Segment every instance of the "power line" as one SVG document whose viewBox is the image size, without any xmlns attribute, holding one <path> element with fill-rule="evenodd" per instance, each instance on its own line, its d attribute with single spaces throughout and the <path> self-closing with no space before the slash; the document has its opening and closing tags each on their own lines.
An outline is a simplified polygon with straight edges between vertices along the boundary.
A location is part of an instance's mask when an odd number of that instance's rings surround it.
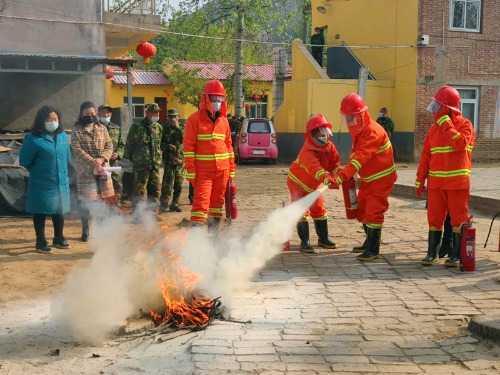
<svg viewBox="0 0 500 375">
<path fill-rule="evenodd" d="M 117 23 L 104 22 L 71 20 L 51 19 L 47 19 L 28 17 L 0 15 L 0 18 L 12 19 L 26 21 L 58 23 L 88 25 L 102 25 L 117 26 L 137 30 L 180 36 L 185 37 L 223 41 L 240 42 L 252 44 L 258 44 L 276 46 L 291 46 L 292 42 L 287 42 L 267 41 L 239 38 L 213 36 L 172 31 L 162 28 L 140 27 Z M 365 49 L 411 48 L 415 48 L 415 45 L 342 45 L 338 44 L 328 45 L 324 45 L 304 44 L 305 46 L 318 47 L 338 48 Z"/>
</svg>

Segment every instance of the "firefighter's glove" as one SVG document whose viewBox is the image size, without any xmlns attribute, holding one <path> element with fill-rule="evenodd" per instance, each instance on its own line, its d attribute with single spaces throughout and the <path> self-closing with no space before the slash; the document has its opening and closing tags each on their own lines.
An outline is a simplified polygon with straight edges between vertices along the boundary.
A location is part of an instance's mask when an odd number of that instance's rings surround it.
<svg viewBox="0 0 500 375">
<path fill-rule="evenodd" d="M 426 188 L 424 184 L 420 184 L 422 185 L 416 187 L 416 196 L 419 198 L 421 198 L 424 194 L 426 190 Z"/>
<path fill-rule="evenodd" d="M 330 175 L 325 179 L 324 184 L 328 186 L 330 190 L 331 189 L 339 189 L 339 185 L 334 175 Z"/>
<path fill-rule="evenodd" d="M 178 149 L 177 148 L 175 145 L 171 144 L 169 144 L 168 147 L 169 150 L 174 152 Z"/>
</svg>

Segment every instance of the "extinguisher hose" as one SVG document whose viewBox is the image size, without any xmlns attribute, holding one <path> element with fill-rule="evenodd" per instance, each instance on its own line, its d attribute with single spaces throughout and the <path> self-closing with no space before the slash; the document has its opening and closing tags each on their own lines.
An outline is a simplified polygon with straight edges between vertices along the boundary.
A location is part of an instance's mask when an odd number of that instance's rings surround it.
<svg viewBox="0 0 500 375">
<path fill-rule="evenodd" d="M 495 219 L 499 216 L 500 216 L 500 212 L 499 212 L 494 215 L 490 224 L 489 230 L 488 233 L 484 246 L 485 249 L 486 247 L 488 242 L 492 229 Z"/>
</svg>

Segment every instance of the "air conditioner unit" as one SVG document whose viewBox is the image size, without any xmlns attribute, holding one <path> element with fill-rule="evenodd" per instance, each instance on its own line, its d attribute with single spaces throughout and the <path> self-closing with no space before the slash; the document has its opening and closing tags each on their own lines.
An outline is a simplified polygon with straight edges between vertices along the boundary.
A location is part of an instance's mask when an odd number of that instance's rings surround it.
<svg viewBox="0 0 500 375">
<path fill-rule="evenodd" d="M 430 36 L 426 34 L 421 34 L 418 40 L 418 45 L 421 46 L 428 46 L 430 43 Z"/>
</svg>

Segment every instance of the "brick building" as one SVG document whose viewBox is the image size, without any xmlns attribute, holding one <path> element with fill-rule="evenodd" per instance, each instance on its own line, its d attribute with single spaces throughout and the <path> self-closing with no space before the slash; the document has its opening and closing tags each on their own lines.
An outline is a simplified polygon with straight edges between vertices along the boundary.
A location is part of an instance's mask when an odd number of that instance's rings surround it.
<svg viewBox="0 0 500 375">
<path fill-rule="evenodd" d="M 426 107 L 435 89 L 442 84 L 450 84 L 458 89 L 462 97 L 462 112 L 474 123 L 477 139 L 477 144 L 473 154 L 475 160 L 486 161 L 500 160 L 500 0 L 419 0 L 419 36 L 429 36 L 429 44 L 418 49 L 417 104 L 416 109 L 415 148 L 417 161 L 424 137 L 432 121 Z"/>
</svg>

